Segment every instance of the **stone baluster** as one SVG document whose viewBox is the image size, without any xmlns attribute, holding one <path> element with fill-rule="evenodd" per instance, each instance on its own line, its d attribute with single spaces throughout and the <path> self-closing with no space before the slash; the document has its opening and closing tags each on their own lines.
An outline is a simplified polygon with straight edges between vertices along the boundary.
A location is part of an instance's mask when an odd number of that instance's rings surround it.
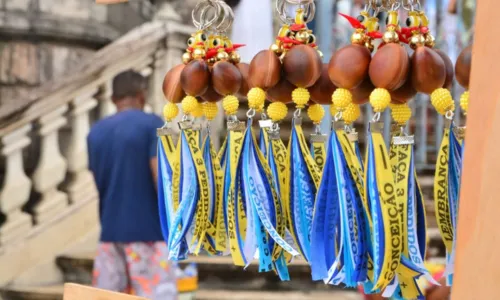
<svg viewBox="0 0 500 300">
<path fill-rule="evenodd" d="M 103 118 L 110 115 L 116 113 L 116 108 L 112 101 L 112 82 L 113 81 L 109 80 L 108 81 L 101 85 L 99 93 L 96 98 L 98 99 L 99 105 L 99 118 Z"/>
<path fill-rule="evenodd" d="M 33 176 L 34 188 L 41 196 L 41 198 L 34 208 L 35 218 L 35 222 L 39 224 L 51 219 L 59 214 L 68 204 L 68 199 L 67 194 L 58 190 L 58 185 L 64 181 L 66 175 L 67 165 L 65 158 L 61 155 L 58 137 L 60 128 L 68 122 L 64 116 L 68 109 L 67 104 L 43 116 L 39 120 L 40 128 L 39 130 L 41 138 L 40 156 L 38 164 Z"/>
<path fill-rule="evenodd" d="M 152 106 L 153 112 L 157 114 L 162 115 L 163 107 L 165 103 L 164 97 L 162 89 L 163 83 L 164 78 L 167 71 L 166 66 L 166 53 L 165 49 L 158 49 L 154 55 L 154 59 L 152 67 L 152 71 L 149 77 L 148 103 Z"/>
<path fill-rule="evenodd" d="M 0 246 L 15 238 L 20 237 L 27 233 L 32 226 L 31 217 L 21 210 L 23 205 L 28 201 L 31 190 L 31 181 L 26 175 L 24 171 L 22 149 L 29 145 L 31 141 L 26 135 L 33 127 L 29 124 L 5 135 L 1 138 L 2 148 L 1 153 L 5 158 L 5 174 L 4 183 L 0 191 L 0 209 L 6 216 L 6 221 L 0 228 Z"/>
<path fill-rule="evenodd" d="M 71 133 L 68 146 L 65 152 L 65 156 L 67 159 L 68 170 L 71 176 L 69 183 L 65 188 L 69 196 L 70 203 L 85 200 L 95 196 L 96 192 L 92 174 L 88 169 L 88 160 L 87 137 L 90 127 L 89 111 L 96 107 L 99 102 L 93 97 L 97 91 L 93 90 L 85 94 L 75 98 L 70 105 L 70 121 Z"/>
</svg>

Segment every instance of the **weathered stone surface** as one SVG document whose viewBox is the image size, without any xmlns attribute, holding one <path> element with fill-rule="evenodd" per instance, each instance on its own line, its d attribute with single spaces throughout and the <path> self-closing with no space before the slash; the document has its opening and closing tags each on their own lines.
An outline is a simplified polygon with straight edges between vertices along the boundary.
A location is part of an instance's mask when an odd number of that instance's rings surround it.
<svg viewBox="0 0 500 300">
<path fill-rule="evenodd" d="M 39 83 L 39 79 L 38 68 L 39 62 L 37 54 L 37 48 L 34 44 L 26 42 L 12 42 L 8 44 L 3 44 L 0 50 L 0 82 L 3 84 L 20 84 L 33 85 Z"/>
</svg>

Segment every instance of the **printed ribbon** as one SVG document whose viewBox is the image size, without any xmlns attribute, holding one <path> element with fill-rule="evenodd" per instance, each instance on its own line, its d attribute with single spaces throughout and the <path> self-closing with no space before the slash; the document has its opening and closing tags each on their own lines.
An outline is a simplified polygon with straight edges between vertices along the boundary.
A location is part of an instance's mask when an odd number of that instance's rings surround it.
<svg viewBox="0 0 500 300">
<path fill-rule="evenodd" d="M 315 197 L 319 185 L 320 177 L 320 172 L 309 151 L 301 126 L 301 118 L 295 117 L 293 120 L 291 136 L 289 142 L 287 154 L 287 163 L 289 167 L 289 173 L 286 177 L 289 196 L 288 218 L 290 226 L 290 232 L 300 252 L 306 261 L 310 261 L 310 240 Z"/>
<path fill-rule="evenodd" d="M 212 254 L 216 252 L 211 246 L 207 239 L 207 234 L 211 236 L 215 236 L 215 229 L 209 220 L 209 215 L 210 207 L 208 174 L 204 164 L 202 152 L 199 147 L 199 136 L 189 122 L 180 122 L 182 128 L 178 145 L 179 163 L 178 170 L 173 171 L 173 186 L 174 208 L 178 200 L 178 206 L 170 228 L 168 245 L 169 247 L 169 258 L 174 260 L 183 259 L 179 255 L 179 248 L 186 242 L 190 253 L 198 254 L 202 248 Z"/>
<path fill-rule="evenodd" d="M 363 186 L 359 163 L 355 153 L 343 128 L 343 122 L 335 122 L 335 130 L 331 135 L 322 178 L 316 199 L 312 229 L 311 248 L 311 266 L 314 280 L 322 279 L 327 283 L 338 284 L 342 283 L 349 287 L 355 287 L 358 283 L 366 281 L 368 270 L 367 236 L 365 229 L 369 227 L 361 190 Z"/>
<path fill-rule="evenodd" d="M 384 292 L 383 296 L 388 297 L 392 296 L 395 299 L 415 299 L 423 297 L 422 291 L 417 284 L 417 280 L 422 274 L 431 283 L 438 285 L 437 283 L 425 268 L 424 262 L 426 247 L 426 228 L 425 209 L 422 194 L 416 178 L 416 173 L 414 165 L 413 144 L 413 136 L 407 136 L 403 135 L 393 137 L 390 150 L 390 160 L 393 174 L 396 186 L 396 193 L 398 206 L 401 218 L 402 238 L 403 245 L 402 250 L 401 263 L 397 270 L 397 276 L 389 287 Z"/>
<path fill-rule="evenodd" d="M 401 222 L 398 206 L 398 200 L 396 196 L 396 189 L 389 158 L 382 134 L 383 123 L 370 123 L 370 132 L 368 141 L 367 156 L 365 171 L 365 194 L 369 204 L 370 214 L 373 223 L 372 230 L 373 260 L 374 268 L 373 289 L 385 289 L 392 281 L 396 274 L 396 272 L 401 260 L 401 254 L 403 247 Z"/>
<path fill-rule="evenodd" d="M 310 135 L 310 142 L 311 146 L 310 149 L 311 155 L 313 158 L 320 172 L 322 172 L 325 164 L 326 156 L 326 148 L 325 146 L 326 136 L 319 133 L 315 134 Z"/>
<path fill-rule="evenodd" d="M 209 220 L 215 227 L 215 237 L 209 237 L 209 240 L 213 248 L 221 254 L 226 250 L 226 230 L 224 221 L 223 206 L 223 193 L 222 178 L 223 180 L 221 166 L 211 140 L 209 131 L 203 143 L 202 150 L 203 148 L 203 157 L 209 180 L 210 202 Z"/>
<path fill-rule="evenodd" d="M 257 143 L 253 135 L 250 118 L 243 139 L 243 145 L 235 176 L 237 180 L 232 193 L 228 198 L 228 208 L 227 212 L 229 219 L 238 219 L 238 213 L 245 213 L 247 222 L 246 233 L 239 232 L 237 222 L 232 232 L 237 235 L 236 239 L 238 243 L 231 244 L 231 252 L 241 253 L 242 264 L 248 266 L 259 249 L 259 271 L 271 271 L 276 264 L 279 275 L 287 278 L 286 264 L 284 257 L 284 250 L 293 255 L 299 255 L 284 239 L 286 222 L 279 195 L 275 188 L 270 170 L 264 157 L 258 148 Z M 235 207 L 243 207 L 243 211 L 236 210 Z M 237 193 L 241 193 L 241 197 L 234 197 Z M 231 236 L 231 222 L 228 226 Z"/>
<path fill-rule="evenodd" d="M 158 133 L 157 153 L 158 159 L 158 200 L 160 219 L 161 228 L 164 239 L 168 242 L 169 231 L 171 219 L 174 214 L 174 210 L 172 198 L 172 178 L 173 172 L 172 167 L 175 163 L 175 148 L 169 128 L 159 128 Z M 162 135 L 162 131 L 166 133 Z"/>
</svg>

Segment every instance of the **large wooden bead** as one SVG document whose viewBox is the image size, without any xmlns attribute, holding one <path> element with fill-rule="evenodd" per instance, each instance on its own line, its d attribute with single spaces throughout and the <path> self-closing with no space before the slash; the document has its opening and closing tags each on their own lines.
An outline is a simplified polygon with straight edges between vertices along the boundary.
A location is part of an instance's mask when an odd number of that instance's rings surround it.
<svg viewBox="0 0 500 300">
<path fill-rule="evenodd" d="M 191 96 L 200 96 L 205 93 L 208 87 L 210 80 L 210 72 L 207 64 L 204 60 L 200 59 L 196 59 L 187 64 L 181 73 L 181 84 L 183 89 L 185 93 Z"/>
<path fill-rule="evenodd" d="M 212 83 L 211 85 L 210 83 L 206 91 L 201 97 L 204 101 L 211 102 L 216 102 L 222 99 L 223 97 L 223 96 L 217 93 L 213 87 Z"/>
<path fill-rule="evenodd" d="M 292 102 L 291 96 L 293 91 L 296 87 L 288 81 L 283 77 L 282 77 L 280 81 L 273 87 L 267 90 L 267 98 L 272 102 L 281 102 L 286 104 Z"/>
<path fill-rule="evenodd" d="M 248 72 L 248 82 L 251 87 L 258 87 L 265 90 L 270 88 L 277 84 L 280 80 L 281 74 L 281 63 L 278 57 L 273 51 L 269 50 L 262 50 L 253 58 L 250 64 Z"/>
<path fill-rule="evenodd" d="M 401 87 L 394 91 L 390 91 L 391 99 L 391 103 L 396 104 L 402 104 L 406 103 L 412 99 L 417 93 L 412 83 L 411 78 L 408 78 L 408 80 Z"/>
<path fill-rule="evenodd" d="M 443 60 L 436 51 L 431 48 L 425 47 L 418 47 L 414 52 L 411 59 L 412 63 L 411 73 L 412 75 L 412 82 L 415 89 L 419 92 L 430 94 L 435 90 L 442 87 L 445 83 L 446 77 L 446 67 Z"/>
<path fill-rule="evenodd" d="M 337 51 L 332 57 L 329 63 L 329 76 L 331 80 L 336 86 L 348 89 L 352 89 L 360 85 L 367 76 L 371 59 L 371 52 L 365 47 L 360 45 L 352 44 Z"/>
<path fill-rule="evenodd" d="M 213 67 L 212 72 L 212 83 L 214 88 L 216 92 L 222 95 L 229 95 L 236 94 L 240 89 L 243 79 L 243 78 L 238 68 L 233 64 L 227 61 L 221 61 L 216 63 Z"/>
<path fill-rule="evenodd" d="M 447 89 L 451 89 L 452 87 L 454 76 L 454 68 L 453 63 L 448 55 L 443 51 L 438 49 L 434 49 L 436 52 L 442 59 L 445 65 L 446 73 L 446 77 L 444 85 L 442 87 Z"/>
<path fill-rule="evenodd" d="M 367 103 L 369 101 L 369 97 L 371 93 L 375 88 L 371 81 L 369 77 L 367 76 L 358 86 L 353 89 L 351 89 L 351 91 L 353 98 L 353 103 L 360 105 Z"/>
<path fill-rule="evenodd" d="M 330 79 L 328 71 L 329 69 L 328 64 L 323 64 L 322 72 L 320 77 L 314 85 L 308 88 L 312 101 L 318 104 L 328 105 L 332 103 L 332 95 L 334 91 L 338 88 L 334 85 Z"/>
<path fill-rule="evenodd" d="M 240 72 L 242 77 L 242 81 L 240 89 L 238 92 L 239 95 L 243 97 L 246 97 L 250 88 L 249 87 L 248 79 L 249 69 L 249 64 L 245 63 L 240 63 L 236 65 Z"/>
<path fill-rule="evenodd" d="M 283 63 L 283 67 L 285 76 L 288 81 L 298 87 L 307 88 L 315 84 L 321 75 L 322 67 L 322 62 L 317 50 L 307 45 L 299 45 L 293 47 L 285 56 Z"/>
<path fill-rule="evenodd" d="M 472 44 L 462 50 L 460 54 L 457 59 L 455 67 L 455 75 L 458 83 L 465 88 L 469 89 L 470 74 L 471 70 L 472 54 Z"/>
<path fill-rule="evenodd" d="M 370 63 L 369 70 L 369 76 L 375 87 L 390 90 L 395 90 L 403 85 L 406 80 L 410 63 L 408 55 L 404 47 L 395 43 L 390 43 L 385 45 L 376 52 Z"/>
<path fill-rule="evenodd" d="M 181 79 L 181 73 L 186 65 L 180 64 L 170 70 L 166 75 L 164 79 L 162 88 L 165 99 L 173 103 L 180 103 L 183 98 L 184 98 L 185 94 L 182 88 L 181 82 L 180 77 Z"/>
</svg>

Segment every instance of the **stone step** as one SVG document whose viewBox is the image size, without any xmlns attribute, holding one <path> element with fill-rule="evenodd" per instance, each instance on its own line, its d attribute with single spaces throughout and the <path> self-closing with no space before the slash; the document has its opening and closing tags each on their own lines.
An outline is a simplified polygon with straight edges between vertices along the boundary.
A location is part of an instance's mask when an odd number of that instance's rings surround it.
<svg viewBox="0 0 500 300">
<path fill-rule="evenodd" d="M 279 300 L 283 299 L 292 300 L 325 300 L 329 299 L 344 300 L 360 300 L 364 299 L 359 294 L 354 291 L 341 290 L 319 291 L 270 291 L 234 290 L 200 289 L 196 293 L 180 295 L 179 300 L 187 300 L 191 299 L 202 300 L 252 300 L 256 299 L 263 300 Z M 7 288 L 0 291 L 3 300 L 63 300 L 63 284 L 50 286 L 16 287 Z M 81 299 L 84 300 L 94 300 L 92 299 Z"/>
<path fill-rule="evenodd" d="M 5 287 L 0 290 L 0 299 L 9 300 L 62 300 L 63 290 L 63 284 L 53 284 L 55 285 L 37 286 L 21 286 Z"/>
<path fill-rule="evenodd" d="M 196 293 L 196 300 L 253 300 L 257 299 L 262 300 L 280 300 L 284 299 L 291 300 L 328 300 L 332 299 L 341 300 L 361 300 L 364 298 L 355 291 L 341 291 L 337 290 L 331 291 L 299 291 L 285 292 L 281 291 L 277 292 L 261 291 L 238 291 L 216 290 L 201 290 Z"/>
</svg>

